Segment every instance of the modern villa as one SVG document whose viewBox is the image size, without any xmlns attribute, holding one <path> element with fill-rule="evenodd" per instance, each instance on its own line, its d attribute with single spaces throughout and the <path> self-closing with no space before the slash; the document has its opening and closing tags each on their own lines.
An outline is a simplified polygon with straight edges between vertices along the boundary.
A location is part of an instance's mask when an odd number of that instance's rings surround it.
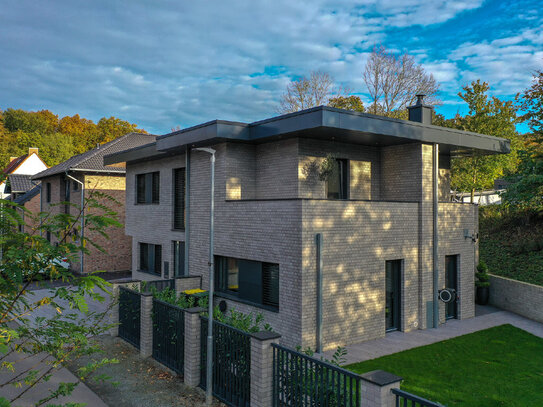
<svg viewBox="0 0 543 407">
<path fill-rule="evenodd" d="M 132 277 L 140 280 L 166 279 L 176 276 L 201 277 L 201 288 L 208 287 L 208 266 L 210 206 L 210 155 L 196 148 L 207 147 L 216 150 L 214 258 L 216 301 L 243 312 L 262 313 L 287 346 L 301 345 L 324 350 L 381 337 L 388 331 L 424 329 L 452 318 L 464 319 L 474 317 L 474 269 L 478 255 L 478 206 L 450 201 L 450 159 L 457 155 L 509 153 L 509 140 L 431 125 L 432 109 L 421 100 L 410 109 L 408 121 L 324 107 L 319 107 L 251 123 L 214 121 L 160 136 L 150 144 L 104 156 L 105 165 L 126 164 L 126 234 L 132 238 Z M 454 302 L 435 302 L 437 291 L 445 288 L 456 290 Z"/>
</svg>

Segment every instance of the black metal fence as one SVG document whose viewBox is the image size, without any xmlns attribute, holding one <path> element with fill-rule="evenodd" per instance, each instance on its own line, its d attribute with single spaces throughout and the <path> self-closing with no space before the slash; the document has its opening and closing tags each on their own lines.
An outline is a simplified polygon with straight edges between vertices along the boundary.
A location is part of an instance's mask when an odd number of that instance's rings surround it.
<svg viewBox="0 0 543 407">
<path fill-rule="evenodd" d="M 159 300 L 155 298 L 153 300 L 153 312 L 152 316 L 153 320 L 153 358 L 178 373 L 183 373 L 184 361 L 184 313 L 182 309 L 174 305 Z"/>
<path fill-rule="evenodd" d="M 247 333 L 214 320 L 213 331 L 213 395 L 226 404 L 230 406 L 249 407 L 250 401 L 251 335 Z M 201 317 L 201 367 L 200 386 L 205 390 L 206 382 L 207 341 L 208 327 L 208 318 Z"/>
<path fill-rule="evenodd" d="M 392 393 L 396 396 L 396 407 L 445 407 L 444 405 L 428 400 L 412 394 L 399 389 L 392 389 Z"/>
<path fill-rule="evenodd" d="M 153 288 L 157 291 L 162 291 L 168 288 L 175 290 L 175 279 L 171 279 L 167 280 L 159 280 L 149 281 L 142 283 L 144 286 L 145 291 L 150 292 Z"/>
<path fill-rule="evenodd" d="M 137 292 L 121 286 L 119 289 L 119 336 L 139 349 L 140 345 L 140 336 L 141 306 L 140 294 Z"/>
<path fill-rule="evenodd" d="M 356 374 L 329 363 L 276 344 L 272 344 L 273 350 L 273 407 L 325 406 L 330 407 L 359 407 L 361 403 L 361 378 Z"/>
</svg>

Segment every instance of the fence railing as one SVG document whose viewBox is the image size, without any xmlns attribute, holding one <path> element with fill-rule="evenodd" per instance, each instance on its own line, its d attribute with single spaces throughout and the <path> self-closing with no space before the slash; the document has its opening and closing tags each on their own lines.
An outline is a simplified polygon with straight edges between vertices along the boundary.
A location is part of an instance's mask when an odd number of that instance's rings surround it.
<svg viewBox="0 0 543 407">
<path fill-rule="evenodd" d="M 184 325 L 185 321 L 184 316 L 184 312 L 180 307 L 153 298 L 153 310 L 152 314 L 153 324 L 153 345 L 152 354 L 153 358 L 178 373 L 183 373 L 184 361 Z"/>
<path fill-rule="evenodd" d="M 340 407 L 359 407 L 361 403 L 361 380 L 359 375 L 326 362 L 317 359 L 277 344 L 272 344 L 273 350 L 273 407 L 282 407 L 315 406 Z"/>
<path fill-rule="evenodd" d="M 399 389 L 391 389 L 392 393 L 395 395 L 396 401 L 396 407 L 446 407 L 439 403 L 434 402 L 415 395 Z"/>
<path fill-rule="evenodd" d="M 119 289 L 119 336 L 139 349 L 140 345 L 141 307 L 140 293 L 121 286 Z"/>
<path fill-rule="evenodd" d="M 213 331 L 213 395 L 229 406 L 249 407 L 250 403 L 251 338 L 250 334 L 214 320 Z M 205 390 L 206 382 L 207 341 L 208 329 L 208 318 L 201 317 L 201 337 L 200 386 Z"/>
</svg>

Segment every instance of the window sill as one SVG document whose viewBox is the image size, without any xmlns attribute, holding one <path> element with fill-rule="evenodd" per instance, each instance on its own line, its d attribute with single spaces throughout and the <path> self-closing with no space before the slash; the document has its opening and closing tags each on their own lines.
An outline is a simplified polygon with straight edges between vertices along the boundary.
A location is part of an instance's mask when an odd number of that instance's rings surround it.
<svg viewBox="0 0 543 407">
<path fill-rule="evenodd" d="M 234 295 L 222 292 L 219 292 L 215 291 L 215 296 L 227 299 L 248 305 L 263 309 L 267 311 L 278 313 L 279 313 L 279 308 L 262 304 L 257 303 L 250 301 L 242 299 Z"/>
<path fill-rule="evenodd" d="M 160 205 L 159 201 L 158 203 L 136 203 L 133 205 L 141 206 L 139 205 L 143 206 L 158 205 Z"/>
</svg>

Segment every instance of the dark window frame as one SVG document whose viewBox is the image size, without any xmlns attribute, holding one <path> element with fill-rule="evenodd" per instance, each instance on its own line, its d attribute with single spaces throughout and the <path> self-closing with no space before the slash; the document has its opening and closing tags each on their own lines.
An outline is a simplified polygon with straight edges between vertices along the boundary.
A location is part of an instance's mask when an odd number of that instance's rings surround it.
<svg viewBox="0 0 543 407">
<path fill-rule="evenodd" d="M 280 306 L 280 265 L 276 263 L 271 263 L 221 256 L 215 256 L 215 270 L 216 276 L 215 287 L 217 295 L 271 311 L 275 312 L 279 312 Z M 237 283 L 236 290 L 231 290 L 229 286 L 229 263 L 236 262 L 237 276 Z"/>
<path fill-rule="evenodd" d="M 45 184 L 46 196 L 46 203 L 51 203 L 51 184 L 52 183 L 48 182 Z"/>
<path fill-rule="evenodd" d="M 173 212 L 172 227 L 173 230 L 185 230 L 186 228 L 186 179 L 186 168 L 181 168 L 173 169 L 172 174 L 172 180 L 173 184 L 172 189 Z"/>
<path fill-rule="evenodd" d="M 139 205 L 152 204 L 160 204 L 160 171 L 154 171 L 135 175 L 135 204 Z"/>
<path fill-rule="evenodd" d="M 172 241 L 172 246 L 173 268 L 173 273 L 174 277 L 185 276 L 185 241 Z"/>
<path fill-rule="evenodd" d="M 139 242 L 139 250 L 138 254 L 139 258 L 139 264 L 138 271 L 149 274 L 160 276 L 162 275 L 162 247 L 163 246 L 149 243 Z"/>
<path fill-rule="evenodd" d="M 346 159 L 341 159 L 337 158 L 336 161 L 338 165 L 338 170 L 333 172 L 333 176 L 339 176 L 338 184 L 339 188 L 338 196 L 332 196 L 328 189 L 329 189 L 329 180 L 326 181 L 326 195 L 327 199 L 338 200 L 345 200 L 349 199 L 350 195 L 350 160 Z"/>
</svg>

